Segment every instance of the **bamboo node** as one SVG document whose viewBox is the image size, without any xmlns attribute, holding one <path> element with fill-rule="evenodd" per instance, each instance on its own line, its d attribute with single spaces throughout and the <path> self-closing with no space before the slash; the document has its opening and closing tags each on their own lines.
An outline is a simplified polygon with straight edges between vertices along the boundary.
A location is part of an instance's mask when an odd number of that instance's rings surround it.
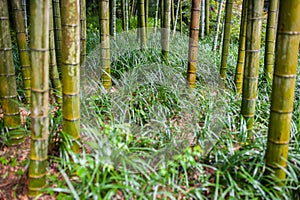
<svg viewBox="0 0 300 200">
<path fill-rule="evenodd" d="M 279 31 L 276 33 L 283 35 L 300 35 L 300 32 L 296 31 Z"/>
<path fill-rule="evenodd" d="M 273 76 L 274 76 L 287 79 L 292 79 L 296 78 L 296 74 L 280 74 L 274 73 Z"/>
<path fill-rule="evenodd" d="M 289 141 L 277 141 L 270 138 L 268 138 L 268 142 L 279 145 L 289 145 Z"/>
</svg>

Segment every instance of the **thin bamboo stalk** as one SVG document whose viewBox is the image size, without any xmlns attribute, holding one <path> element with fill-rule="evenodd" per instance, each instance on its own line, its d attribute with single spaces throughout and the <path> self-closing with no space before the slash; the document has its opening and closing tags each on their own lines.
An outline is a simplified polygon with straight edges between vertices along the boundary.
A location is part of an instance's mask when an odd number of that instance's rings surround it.
<svg viewBox="0 0 300 200">
<path fill-rule="evenodd" d="M 205 0 L 205 31 L 206 35 L 209 35 L 210 33 L 210 25 L 209 27 L 210 23 L 210 0 Z"/>
<path fill-rule="evenodd" d="M 126 23 L 127 25 L 127 20 L 125 12 L 126 12 L 126 0 L 121 0 L 122 15 L 122 28 L 124 32 L 127 32 Z"/>
<path fill-rule="evenodd" d="M 240 25 L 239 42 L 239 48 L 238 57 L 235 75 L 235 81 L 237 95 L 242 93 L 243 75 L 244 66 L 245 58 L 245 51 L 246 33 L 247 15 L 247 4 L 248 0 L 243 0 L 242 9 L 242 13 Z"/>
<path fill-rule="evenodd" d="M 199 26 L 200 20 L 200 0 L 192 0 L 192 8 L 191 12 L 192 14 L 191 16 L 190 33 L 189 47 L 188 60 L 187 80 L 189 87 L 193 89 L 196 85 L 196 69 L 197 65 L 198 45 Z"/>
<path fill-rule="evenodd" d="M 101 0 L 100 3 L 100 30 L 100 36 L 101 40 L 100 49 L 101 62 L 102 76 L 101 74 L 102 83 L 105 89 L 110 89 L 112 84 L 110 72 L 110 48 L 109 29 L 109 0 Z"/>
<path fill-rule="evenodd" d="M 21 128 L 20 116 L 17 98 L 16 80 L 15 73 L 15 69 L 13 61 L 12 47 L 11 40 L 9 21 L 9 17 L 7 0 L 0 0 L 0 87 L 0 95 L 2 106 L 4 118 L 4 125 L 8 133 L 8 141 L 9 145 L 15 145 L 19 144 L 24 141 L 25 136 L 25 132 Z"/>
<path fill-rule="evenodd" d="M 200 36 L 202 40 L 204 38 L 205 28 L 205 0 L 201 0 L 201 31 Z"/>
<path fill-rule="evenodd" d="M 171 25 L 170 30 L 172 29 L 173 31 L 175 22 L 174 6 L 174 0 L 171 0 L 171 20 L 170 21 Z"/>
<path fill-rule="evenodd" d="M 246 37 L 246 50 L 243 83 L 242 103 L 241 108 L 241 113 L 245 119 L 247 124 L 248 135 L 248 139 L 253 138 L 252 128 L 253 129 L 255 110 L 258 79 L 258 75 L 260 55 L 261 38 L 262 16 L 263 6 L 264 0 L 248 0 L 248 12 L 247 23 L 246 32 L 247 30 Z"/>
<path fill-rule="evenodd" d="M 81 79 L 82 85 L 85 85 L 86 77 L 86 0 L 80 0 L 80 63 Z"/>
<path fill-rule="evenodd" d="M 230 39 L 231 35 L 231 23 L 233 4 L 233 0 L 228 0 L 226 1 L 225 14 L 225 22 L 223 42 L 222 55 L 220 73 L 221 79 L 226 80 L 227 65 L 229 52 Z"/>
<path fill-rule="evenodd" d="M 110 12 L 111 10 L 110 15 L 110 34 L 113 40 L 116 40 L 116 0 L 110 0 Z"/>
<path fill-rule="evenodd" d="M 181 0 L 178 0 L 177 5 L 176 11 L 175 22 L 173 30 L 173 36 L 171 37 L 174 37 L 176 30 L 176 29 L 178 18 L 179 13 L 180 5 Z"/>
<path fill-rule="evenodd" d="M 213 44 L 213 51 L 216 51 L 218 39 L 219 32 L 221 20 L 222 11 L 223 3 L 224 0 L 220 0 L 220 2 L 218 10 L 217 20 L 216 31 Z"/>
<path fill-rule="evenodd" d="M 27 42 L 26 31 L 24 22 L 24 18 L 22 9 L 21 0 L 12 0 L 13 19 L 15 25 L 17 42 L 22 73 L 23 83 L 23 87 L 24 93 L 26 100 L 27 103 L 30 103 L 31 93 L 31 82 L 30 65 L 30 61 L 27 46 Z"/>
<path fill-rule="evenodd" d="M 267 80 L 272 80 L 273 73 L 274 57 L 275 46 L 276 30 L 277 19 L 279 2 L 278 0 L 270 0 L 269 3 L 268 13 L 267 24 L 266 36 L 265 45 L 265 51 L 264 68 L 265 76 Z"/>
<path fill-rule="evenodd" d="M 145 29 L 146 37 L 147 39 L 147 35 L 148 33 L 147 34 L 148 25 L 149 11 L 149 0 L 144 0 L 145 6 Z"/>
<path fill-rule="evenodd" d="M 162 58 L 165 63 L 168 63 L 169 44 L 170 38 L 170 31 L 171 13 L 171 0 L 163 0 L 164 2 L 163 22 L 162 33 L 161 37 L 162 51 Z"/>
<path fill-rule="evenodd" d="M 280 0 L 279 13 L 277 36 L 276 43 L 276 55 L 272 89 L 270 115 L 266 156 L 266 164 L 273 172 L 278 179 L 284 180 L 286 176 L 285 168 L 287 167 L 288 151 L 290 135 L 293 108 L 295 91 L 296 75 L 298 61 L 300 34 L 300 3 L 296 0 Z M 278 184 L 283 184 L 284 182 Z"/>
<path fill-rule="evenodd" d="M 60 75 L 61 75 L 62 71 L 62 36 L 61 19 L 61 12 L 60 1 L 62 0 L 53 0 L 53 4 L 54 22 L 54 27 L 55 35 L 54 33 L 55 39 L 55 43 L 56 57 L 58 70 Z"/>
<path fill-rule="evenodd" d="M 62 74 L 63 96 L 63 131 L 71 136 L 72 141 L 71 148 L 75 153 L 79 153 L 79 144 L 75 141 L 80 139 L 80 0 L 61 0 L 62 28 Z"/>
<path fill-rule="evenodd" d="M 156 0 L 155 14 L 154 23 L 154 32 L 156 33 L 157 30 L 158 18 L 159 4 L 160 0 Z"/>
<path fill-rule="evenodd" d="M 41 0 L 31 0 L 30 5 L 30 32 L 31 38 L 30 42 L 31 48 L 31 72 L 32 76 L 31 87 L 32 92 L 31 113 L 31 146 L 30 155 L 28 197 L 34 197 L 41 193 L 43 188 L 45 188 L 47 184 L 46 179 L 46 171 L 48 155 L 49 116 L 49 110 L 48 106 L 49 96 L 49 0 L 39 1 Z"/>
<path fill-rule="evenodd" d="M 54 31 L 53 18 L 53 14 L 52 1 L 50 0 L 49 5 L 49 25 L 49 50 L 50 56 L 49 61 L 50 59 L 49 66 L 49 71 L 51 83 L 54 90 L 55 98 L 57 103 L 60 105 L 62 104 L 62 87 L 57 67 L 56 57 L 55 46 Z"/>
<path fill-rule="evenodd" d="M 182 37 L 183 33 L 183 27 L 182 12 L 182 6 L 183 0 L 180 0 L 180 9 L 179 14 L 180 28 L 180 34 Z"/>
</svg>

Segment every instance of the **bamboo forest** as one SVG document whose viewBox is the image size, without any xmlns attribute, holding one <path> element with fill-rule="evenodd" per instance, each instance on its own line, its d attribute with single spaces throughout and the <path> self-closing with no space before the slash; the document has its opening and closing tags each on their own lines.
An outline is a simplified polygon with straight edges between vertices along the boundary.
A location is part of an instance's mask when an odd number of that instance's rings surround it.
<svg viewBox="0 0 300 200">
<path fill-rule="evenodd" d="M 135 199 L 193 199 L 206 200 L 272 199 L 300 200 L 300 192 L 300 0 L 0 0 L 0 200 L 21 199 L 61 200 L 110 199 L 116 200 Z"/>
</svg>

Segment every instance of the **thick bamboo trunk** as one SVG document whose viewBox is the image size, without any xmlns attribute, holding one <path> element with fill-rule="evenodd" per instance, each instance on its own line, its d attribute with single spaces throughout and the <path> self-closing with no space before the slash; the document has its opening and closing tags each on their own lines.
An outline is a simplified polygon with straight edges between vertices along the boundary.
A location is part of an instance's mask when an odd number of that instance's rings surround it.
<svg viewBox="0 0 300 200">
<path fill-rule="evenodd" d="M 23 83 L 23 87 L 24 93 L 26 100 L 27 103 L 30 103 L 31 93 L 31 82 L 30 65 L 30 61 L 27 46 L 27 42 L 26 31 L 24 22 L 24 18 L 22 9 L 21 0 L 12 0 L 11 2 L 13 13 L 13 19 L 15 26 L 17 39 L 17 43 L 19 52 L 19 55 L 22 72 Z"/>
<path fill-rule="evenodd" d="M 79 144 L 74 140 L 79 140 L 80 136 L 80 0 L 61 0 L 62 26 L 62 40 L 62 74 L 63 96 L 63 131 L 71 136 L 72 140 L 72 144 L 71 148 L 75 153 L 79 153 Z"/>
<path fill-rule="evenodd" d="M 164 2 L 163 22 L 163 26 L 161 31 L 162 31 L 161 39 L 162 49 L 162 58 L 165 63 L 168 63 L 169 44 L 170 40 L 170 31 L 171 13 L 171 0 L 163 0 Z"/>
<path fill-rule="evenodd" d="M 245 58 L 245 50 L 246 34 L 247 16 L 247 4 L 248 0 L 243 0 L 242 13 L 240 24 L 239 43 L 239 48 L 238 57 L 235 75 L 235 81 L 237 95 L 242 93 L 243 75 L 244 66 Z"/>
<path fill-rule="evenodd" d="M 217 47 L 218 38 L 219 34 L 220 25 L 222 12 L 223 2 L 225 0 L 220 0 L 220 4 L 219 5 L 217 18 L 216 31 L 213 44 L 213 51 L 215 51 Z"/>
<path fill-rule="evenodd" d="M 110 34 L 113 40 L 116 40 L 116 0 L 110 0 L 110 5 L 109 3 L 110 9 Z"/>
<path fill-rule="evenodd" d="M 210 0 L 205 0 L 205 34 L 208 35 L 210 34 L 210 26 L 209 28 L 210 22 Z"/>
<path fill-rule="evenodd" d="M 279 1 L 277 0 L 270 0 L 269 3 L 268 13 L 267 26 L 266 35 L 265 46 L 265 50 L 264 67 L 265 77 L 269 80 L 271 80 L 273 75 L 274 55 L 275 47 L 276 29 L 278 10 L 278 5 Z"/>
<path fill-rule="evenodd" d="M 200 0 L 192 0 L 191 20 L 190 29 L 189 51 L 188 56 L 188 61 L 187 80 L 188 84 L 190 88 L 195 88 L 196 82 L 196 70 L 197 64 L 198 44 L 199 27 L 200 19 Z"/>
<path fill-rule="evenodd" d="M 262 20 L 263 4 L 264 0 L 248 0 L 248 12 L 247 23 L 246 32 L 247 30 L 246 39 L 246 53 L 244 70 L 243 87 L 242 100 L 241 113 L 247 122 L 248 138 L 253 138 L 252 133 L 253 126 L 254 122 L 255 109 L 257 92 L 258 80 L 259 63 L 260 57 L 261 35 Z"/>
<path fill-rule="evenodd" d="M 228 60 L 229 50 L 230 41 L 231 33 L 231 23 L 233 4 L 233 0 L 228 0 L 226 1 L 225 14 L 225 22 L 224 33 L 223 42 L 222 55 L 221 62 L 220 75 L 222 80 L 226 81 L 227 64 Z"/>
<path fill-rule="evenodd" d="M 146 44 L 147 40 L 146 35 L 145 18 L 145 11 L 144 0 L 138 0 L 139 8 L 138 14 L 139 20 L 139 25 L 140 25 L 138 30 L 139 32 L 139 37 L 141 48 L 142 49 L 146 48 Z"/>
<path fill-rule="evenodd" d="M 16 84 L 15 69 L 13 61 L 12 47 L 11 40 L 9 21 L 9 16 L 8 9 L 7 0 L 0 0 L 0 95 L 4 118 L 4 125 L 8 133 L 8 139 L 9 145 L 14 145 L 23 142 L 25 134 L 23 130 L 20 129 L 21 124 L 20 119 L 19 109 L 17 99 L 17 89 Z"/>
<path fill-rule="evenodd" d="M 284 169 L 287 166 L 288 150 L 290 135 L 290 131 L 292 116 L 296 79 L 296 73 L 298 61 L 298 54 L 300 35 L 300 3 L 296 0 L 280 0 L 279 15 L 276 44 L 276 55 L 273 80 L 271 100 L 270 116 L 266 157 L 266 163 L 268 167 L 272 169 L 276 177 L 281 180 L 285 180 L 286 174 Z"/>
<path fill-rule="evenodd" d="M 54 90 L 55 98 L 57 103 L 60 105 L 62 104 L 62 87 L 57 67 L 56 55 L 55 48 L 54 28 L 53 21 L 53 16 L 52 1 L 50 0 L 49 13 L 49 24 L 50 22 L 49 29 L 49 50 L 50 54 L 49 71 L 51 83 Z"/>
<path fill-rule="evenodd" d="M 27 7 L 26 0 L 22 0 L 22 7 L 24 19 L 24 23 L 26 35 L 28 35 L 28 21 L 27 18 L 28 20 L 27 15 Z"/>
<path fill-rule="evenodd" d="M 53 2 L 54 23 L 54 27 L 55 35 L 54 33 L 55 38 L 55 42 L 56 56 L 58 70 L 61 76 L 62 70 L 62 37 L 61 20 L 61 14 L 60 1 L 62 0 L 52 0 Z"/>
<path fill-rule="evenodd" d="M 81 82 L 85 82 L 86 78 L 86 40 L 86 0 L 80 0 L 80 64 L 81 78 Z M 84 83 L 81 85 L 85 85 Z"/>
<path fill-rule="evenodd" d="M 30 5 L 30 32 L 31 38 L 30 42 L 31 46 L 31 59 L 32 77 L 31 88 L 32 92 L 31 113 L 31 149 L 30 154 L 29 177 L 29 189 L 28 194 L 30 197 L 34 197 L 41 193 L 41 190 L 46 187 L 46 173 L 48 149 L 49 121 L 49 111 L 48 107 L 49 87 L 49 0 L 39 1 L 41 0 L 31 0 Z"/>
<path fill-rule="evenodd" d="M 101 65 L 102 73 L 101 75 L 102 83 L 105 89 L 110 89 L 112 84 L 110 70 L 110 49 L 109 28 L 109 1 L 107 0 L 101 0 L 100 3 L 100 34 L 101 42 L 100 47 Z"/>
</svg>

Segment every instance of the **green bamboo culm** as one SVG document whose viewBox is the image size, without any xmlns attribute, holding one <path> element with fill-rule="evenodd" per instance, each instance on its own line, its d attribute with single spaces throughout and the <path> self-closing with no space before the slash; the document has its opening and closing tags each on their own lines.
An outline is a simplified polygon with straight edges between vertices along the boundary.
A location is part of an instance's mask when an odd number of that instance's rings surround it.
<svg viewBox="0 0 300 200">
<path fill-rule="evenodd" d="M 139 5 L 138 9 L 140 10 L 138 10 L 139 16 L 138 14 L 139 21 L 138 19 L 139 23 L 139 27 L 138 31 L 139 33 L 139 37 L 141 48 L 142 49 L 146 48 L 147 44 L 146 32 L 145 21 L 145 11 L 144 0 L 138 0 L 138 5 Z"/>
<path fill-rule="evenodd" d="M 80 0 L 80 63 L 81 79 L 82 85 L 85 85 L 86 77 L 86 0 Z"/>
<path fill-rule="evenodd" d="M 242 11 L 240 24 L 239 43 L 239 47 L 237 63 L 235 75 L 235 79 L 236 91 L 237 94 L 241 94 L 242 92 L 243 78 L 243 74 L 245 58 L 246 34 L 247 16 L 247 4 L 248 0 L 243 0 L 242 7 Z"/>
<path fill-rule="evenodd" d="M 227 66 L 228 59 L 229 53 L 229 49 L 231 33 L 231 23 L 233 4 L 233 0 L 228 0 L 226 1 L 225 12 L 225 24 L 224 31 L 223 44 L 222 53 L 221 64 L 220 73 L 221 79 L 226 80 Z"/>
<path fill-rule="evenodd" d="M 60 1 L 62 0 L 53 0 L 53 7 L 54 21 L 54 25 L 55 47 L 56 53 L 57 67 L 61 78 L 62 66 L 62 35 L 61 20 L 61 16 Z"/>
<path fill-rule="evenodd" d="M 127 24 L 128 16 L 126 14 L 127 10 L 126 12 L 126 5 L 127 1 L 126 3 L 127 0 L 121 0 L 122 16 L 122 28 L 124 32 L 127 32 L 128 31 Z"/>
<path fill-rule="evenodd" d="M 247 123 L 248 137 L 249 139 L 253 138 L 252 132 L 254 121 L 255 110 L 257 89 L 258 83 L 258 77 L 260 54 L 261 38 L 262 18 L 263 6 L 264 0 L 248 0 L 247 20 L 246 33 L 246 50 L 244 70 L 243 85 L 242 97 L 241 114 L 245 119 Z"/>
<path fill-rule="evenodd" d="M 164 3 L 162 4 L 164 5 L 163 9 L 163 22 L 161 38 L 162 52 L 162 58 L 163 62 L 168 63 L 169 46 L 170 40 L 170 32 L 171 14 L 171 0 L 163 0 Z"/>
<path fill-rule="evenodd" d="M 32 94 L 31 105 L 31 141 L 29 173 L 28 197 L 34 197 L 42 193 L 42 189 L 46 187 L 47 184 L 46 179 L 46 171 L 48 155 L 49 118 L 49 110 L 48 106 L 49 98 L 49 0 L 39 1 L 41 0 L 30 0 L 30 32 L 31 38 L 30 42 L 31 54 L 31 72 L 32 76 L 31 87 Z"/>
<path fill-rule="evenodd" d="M 149 19 L 148 21 L 149 15 L 149 0 L 144 0 L 145 12 L 145 29 L 146 39 L 147 37 L 148 32 L 147 34 L 148 24 Z"/>
<path fill-rule="evenodd" d="M 110 47 L 109 26 L 109 1 L 107 0 L 102 0 L 98 3 L 100 3 L 99 7 L 100 11 L 100 40 L 101 38 L 100 50 L 101 62 L 102 76 L 101 74 L 102 83 L 105 89 L 110 89 L 112 85 L 111 75 L 110 70 Z"/>
<path fill-rule="evenodd" d="M 187 78 L 188 86 L 193 89 L 196 85 L 196 68 L 197 64 L 198 44 L 199 27 L 200 19 L 200 0 L 192 0 L 191 20 L 190 29 L 189 51 L 188 54 L 188 63 Z"/>
<path fill-rule="evenodd" d="M 50 0 L 49 3 L 49 27 L 49 53 L 50 53 L 49 71 L 51 83 L 54 90 L 54 93 L 56 101 L 60 106 L 62 103 L 62 87 L 57 66 L 56 56 L 55 45 L 54 33 L 53 16 L 52 1 Z"/>
<path fill-rule="evenodd" d="M 270 0 L 269 3 L 268 13 L 267 24 L 266 34 L 265 47 L 264 69 L 265 74 L 265 78 L 268 80 L 272 80 L 273 73 L 274 59 L 275 44 L 276 32 L 276 28 L 278 11 L 279 1 L 277 0 Z"/>
<path fill-rule="evenodd" d="M 19 107 L 17 97 L 17 89 L 16 84 L 15 69 L 13 61 L 12 47 L 10 31 L 8 7 L 7 0 L 0 0 L 0 87 L 0 95 L 4 118 L 4 125 L 8 133 L 8 145 L 15 145 L 19 144 L 23 142 L 25 137 L 25 131 L 21 129 L 21 124 L 19 111 Z"/>
<path fill-rule="evenodd" d="M 298 61 L 298 52 L 300 36 L 300 3 L 296 0 L 280 0 L 279 13 L 276 46 L 276 56 L 273 77 L 270 114 L 266 155 L 266 164 L 271 170 L 279 180 L 284 180 L 286 176 L 285 170 L 283 169 L 287 167 L 288 150 L 293 107 L 295 91 L 296 77 L 296 73 Z M 278 184 L 280 185 L 284 183 L 283 182 Z"/>
<path fill-rule="evenodd" d="M 205 0 L 205 31 L 206 35 L 209 35 L 210 33 L 210 0 Z"/>
<path fill-rule="evenodd" d="M 71 148 L 74 153 L 79 153 L 79 146 L 78 141 L 80 138 L 80 0 L 61 0 L 62 28 L 62 74 L 63 96 L 63 106 L 62 110 L 63 114 L 63 131 L 72 137 L 72 141 Z"/>
<path fill-rule="evenodd" d="M 13 19 L 15 26 L 16 32 L 16 36 L 19 53 L 20 62 L 21 66 L 22 73 L 23 85 L 24 95 L 27 103 L 30 103 L 31 93 L 31 84 L 30 63 L 29 54 L 28 52 L 27 45 L 26 28 L 25 30 L 24 18 L 22 8 L 22 4 L 21 0 L 12 0 L 11 2 L 13 14 Z"/>
</svg>

